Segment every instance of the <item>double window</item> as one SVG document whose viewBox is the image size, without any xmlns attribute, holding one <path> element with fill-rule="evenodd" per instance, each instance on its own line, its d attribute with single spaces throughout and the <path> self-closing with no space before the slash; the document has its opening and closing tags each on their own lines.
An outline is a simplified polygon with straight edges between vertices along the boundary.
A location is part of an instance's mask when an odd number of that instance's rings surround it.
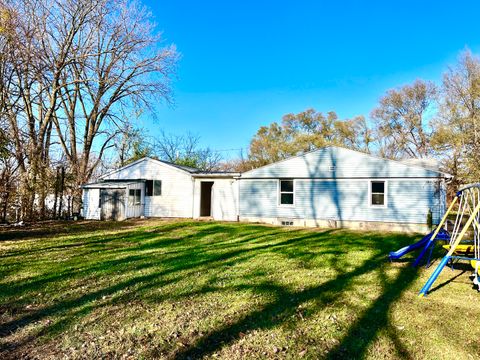
<svg viewBox="0 0 480 360">
<path fill-rule="evenodd" d="M 129 205 L 133 206 L 134 205 L 140 205 L 141 203 L 141 189 L 130 189 L 129 192 Z"/>
<path fill-rule="evenodd" d="M 384 181 L 371 181 L 370 184 L 370 205 L 373 207 L 386 207 L 386 182 Z"/>
<path fill-rule="evenodd" d="M 294 181 L 292 180 L 280 180 L 279 193 L 280 200 L 279 203 L 281 205 L 294 205 Z"/>
<path fill-rule="evenodd" d="M 161 196 L 162 192 L 162 181 L 160 180 L 146 180 L 145 187 L 145 195 L 148 196 Z"/>
</svg>

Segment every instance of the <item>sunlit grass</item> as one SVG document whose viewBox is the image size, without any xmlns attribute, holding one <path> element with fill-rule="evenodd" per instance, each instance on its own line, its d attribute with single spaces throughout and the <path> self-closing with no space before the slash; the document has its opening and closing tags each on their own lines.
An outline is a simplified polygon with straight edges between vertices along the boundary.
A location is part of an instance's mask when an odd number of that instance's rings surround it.
<svg viewBox="0 0 480 360">
<path fill-rule="evenodd" d="M 0 237 L 0 314 L 1 358 L 35 357 L 46 358 L 74 358 L 115 357 L 180 359 L 217 356 L 223 358 L 453 358 L 478 358 L 480 329 L 474 322 L 480 317 L 480 295 L 472 290 L 468 277 L 470 270 L 445 270 L 435 285 L 436 289 L 424 300 L 415 296 L 433 269 L 413 269 L 408 262 L 390 263 L 386 260 L 388 252 L 413 241 L 415 237 L 397 234 L 367 233 L 342 230 L 290 229 L 252 224 L 152 220 L 139 222 L 108 223 L 50 224 L 36 229 L 4 233 Z M 446 286 L 436 286 L 451 280 Z"/>
</svg>

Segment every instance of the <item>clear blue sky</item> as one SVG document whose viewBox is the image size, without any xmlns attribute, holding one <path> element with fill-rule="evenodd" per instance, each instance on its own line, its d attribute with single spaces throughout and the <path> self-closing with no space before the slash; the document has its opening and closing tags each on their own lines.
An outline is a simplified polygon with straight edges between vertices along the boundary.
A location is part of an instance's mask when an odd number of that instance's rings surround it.
<svg viewBox="0 0 480 360">
<path fill-rule="evenodd" d="M 480 1 L 300 1 L 218 1 L 146 0 L 167 43 L 174 43 L 182 56 L 174 86 L 176 105 L 172 108 L 162 105 L 158 106 L 158 120 L 154 123 L 145 119 L 143 126 L 152 130 L 152 136 L 161 128 L 170 133 L 192 132 L 201 136 L 202 145 L 217 149 L 247 148 L 251 138 L 259 127 L 281 119 L 284 114 L 301 111 L 311 107 L 324 112 L 335 110 L 342 119 L 362 114 L 367 116 L 385 91 L 420 78 L 439 81 L 448 64 L 454 64 L 459 53 L 467 47 L 476 53 L 480 52 Z M 236 151 L 223 153 L 229 157 L 237 155 Z"/>
</svg>

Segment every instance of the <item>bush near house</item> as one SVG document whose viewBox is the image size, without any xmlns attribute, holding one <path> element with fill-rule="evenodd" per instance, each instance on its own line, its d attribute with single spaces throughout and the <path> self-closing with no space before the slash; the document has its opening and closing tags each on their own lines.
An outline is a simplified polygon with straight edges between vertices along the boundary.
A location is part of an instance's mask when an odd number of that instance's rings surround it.
<svg viewBox="0 0 480 360">
<path fill-rule="evenodd" d="M 480 295 L 471 289 L 468 267 L 443 272 L 433 292 L 425 299 L 417 299 L 417 293 L 432 270 L 411 268 L 408 263 L 390 263 L 385 259 L 389 251 L 414 241 L 414 237 L 400 234 L 366 233 L 342 230 L 296 229 L 252 224 L 209 222 L 147 220 L 126 222 L 51 223 L 35 228 L 0 232 L 0 358 L 111 358 L 116 357 L 181 359 L 207 357 L 231 358 L 413 358 L 477 358 L 480 354 L 480 327 L 474 323 L 480 316 Z"/>
</svg>

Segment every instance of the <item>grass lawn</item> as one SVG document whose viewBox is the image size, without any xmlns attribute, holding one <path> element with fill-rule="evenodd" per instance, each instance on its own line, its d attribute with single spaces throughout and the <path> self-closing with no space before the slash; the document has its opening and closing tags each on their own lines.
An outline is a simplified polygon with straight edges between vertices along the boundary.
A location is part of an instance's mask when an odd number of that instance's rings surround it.
<svg viewBox="0 0 480 360">
<path fill-rule="evenodd" d="M 119 223 L 111 222 L 53 223 L 30 229 L 5 231 L 0 234 L 0 358 L 152 358 L 181 359 L 211 357 L 228 359 L 251 358 L 285 358 L 478 359 L 480 355 L 480 295 L 472 287 L 467 266 L 444 270 L 429 296 L 423 299 L 416 296 L 433 269 L 414 269 L 407 262 L 391 263 L 387 261 L 387 253 L 415 240 L 419 236 L 340 230 L 296 229 L 236 223 L 146 220 Z"/>
</svg>

